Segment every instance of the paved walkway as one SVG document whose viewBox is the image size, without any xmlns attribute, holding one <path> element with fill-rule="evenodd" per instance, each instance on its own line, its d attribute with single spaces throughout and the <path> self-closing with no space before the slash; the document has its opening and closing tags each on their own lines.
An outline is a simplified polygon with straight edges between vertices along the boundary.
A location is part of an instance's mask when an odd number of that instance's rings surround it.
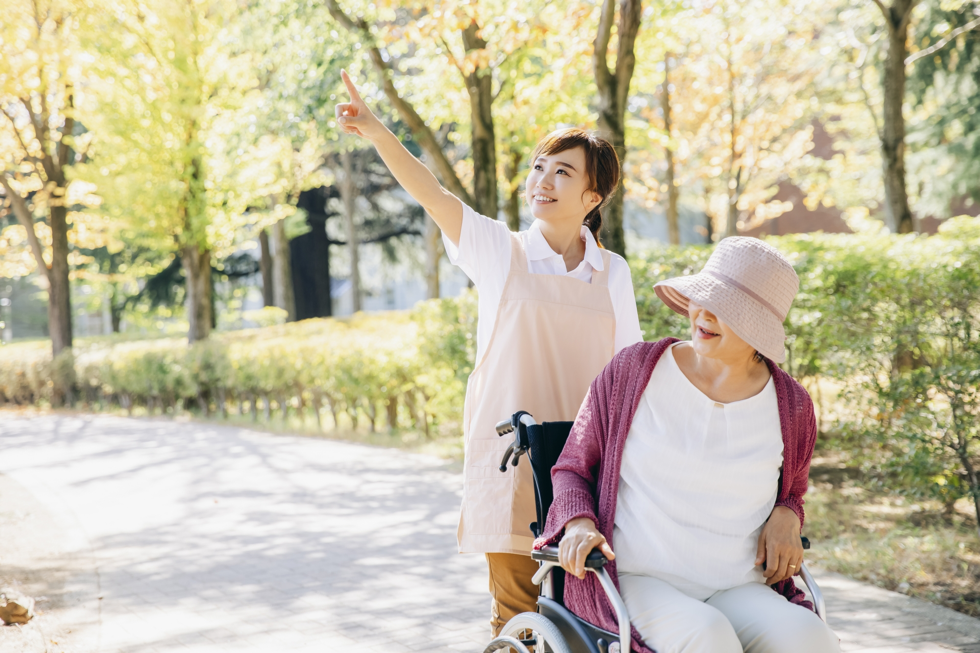
<svg viewBox="0 0 980 653">
<path fill-rule="evenodd" d="M 223 426 L 106 417 L 50 416 L 23 418 L 0 412 L 0 580 L 15 576 L 36 595 L 46 594 L 37 623 L 18 630 L 22 637 L 0 636 L 0 651 L 28 650 L 30 638 L 43 640 L 48 651 L 143 653 L 154 651 L 379 651 L 478 652 L 486 642 L 486 577 L 481 557 L 455 555 L 454 535 L 461 478 L 455 467 L 438 459 L 320 439 L 272 435 Z M 830 622 L 841 637 L 844 650 L 871 653 L 949 650 L 980 653 L 980 620 L 832 575 L 820 574 L 830 609 Z"/>
</svg>

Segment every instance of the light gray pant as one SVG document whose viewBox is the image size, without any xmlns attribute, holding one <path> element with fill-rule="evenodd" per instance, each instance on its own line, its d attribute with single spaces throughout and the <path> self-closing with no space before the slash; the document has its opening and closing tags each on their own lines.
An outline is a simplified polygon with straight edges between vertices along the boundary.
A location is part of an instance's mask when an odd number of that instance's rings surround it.
<svg viewBox="0 0 980 653">
<path fill-rule="evenodd" d="M 621 592 L 632 622 L 648 646 L 660 653 L 827 653 L 840 652 L 838 638 L 816 614 L 791 603 L 764 584 L 752 583 L 717 592 L 704 602 L 691 598 L 663 580 L 639 575 L 621 575 L 619 579 Z"/>
</svg>

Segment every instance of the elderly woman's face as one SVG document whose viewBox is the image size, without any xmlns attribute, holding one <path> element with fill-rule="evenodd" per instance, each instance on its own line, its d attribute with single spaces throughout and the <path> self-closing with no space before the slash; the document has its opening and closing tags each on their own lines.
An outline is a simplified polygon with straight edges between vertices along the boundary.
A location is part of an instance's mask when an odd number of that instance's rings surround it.
<svg viewBox="0 0 980 653">
<path fill-rule="evenodd" d="M 688 308 L 692 331 L 692 343 L 695 350 L 698 354 L 706 357 L 729 360 L 738 360 L 754 356 L 756 350 L 737 335 L 712 312 L 693 301 L 689 301 Z"/>
</svg>

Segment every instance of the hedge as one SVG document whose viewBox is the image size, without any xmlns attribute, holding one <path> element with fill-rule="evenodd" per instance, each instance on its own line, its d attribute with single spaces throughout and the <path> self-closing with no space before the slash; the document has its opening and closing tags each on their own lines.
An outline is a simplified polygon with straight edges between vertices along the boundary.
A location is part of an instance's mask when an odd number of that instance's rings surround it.
<svg viewBox="0 0 980 653">
<path fill-rule="evenodd" d="M 58 405 L 66 401 L 96 410 L 115 405 L 132 412 L 138 405 L 150 413 L 193 410 L 205 415 L 249 414 L 255 419 L 287 418 L 291 410 L 314 415 L 318 422 L 329 414 L 333 427 L 366 425 L 372 430 L 414 428 L 431 436 L 434 430 L 458 434 L 465 386 L 475 348 L 476 298 L 472 291 L 458 298 L 423 302 L 414 311 L 374 316 L 360 314 L 351 319 L 314 319 L 286 325 L 214 334 L 209 340 L 188 347 L 184 339 L 168 338 L 145 340 L 92 339 L 78 343 L 72 353 L 53 361 L 47 341 L 10 345 L 0 348 L 0 403 Z"/>
</svg>

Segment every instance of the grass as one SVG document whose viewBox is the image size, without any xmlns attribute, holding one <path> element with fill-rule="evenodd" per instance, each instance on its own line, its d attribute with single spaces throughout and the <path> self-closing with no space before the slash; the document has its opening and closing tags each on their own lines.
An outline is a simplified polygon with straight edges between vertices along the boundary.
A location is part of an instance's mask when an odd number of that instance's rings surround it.
<svg viewBox="0 0 980 653">
<path fill-rule="evenodd" d="M 814 544 L 807 558 L 822 568 L 951 608 L 971 616 L 980 617 L 980 541 L 971 502 L 961 498 L 952 514 L 944 514 L 940 502 L 921 501 L 915 502 L 903 497 L 870 490 L 863 484 L 859 470 L 847 468 L 838 458 L 814 458 L 811 470 L 811 487 L 806 498 L 807 523 L 804 531 Z"/>
</svg>

